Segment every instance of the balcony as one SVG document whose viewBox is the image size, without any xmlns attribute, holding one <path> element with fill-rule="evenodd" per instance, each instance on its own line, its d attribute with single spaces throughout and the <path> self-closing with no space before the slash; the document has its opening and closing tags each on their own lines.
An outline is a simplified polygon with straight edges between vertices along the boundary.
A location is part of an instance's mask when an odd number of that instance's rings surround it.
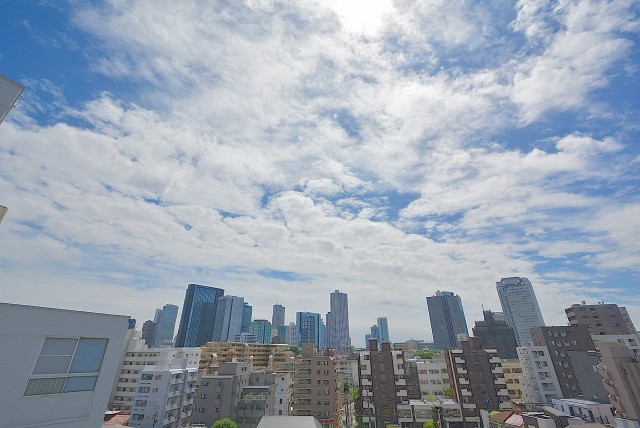
<svg viewBox="0 0 640 428">
<path fill-rule="evenodd" d="M 458 368 L 457 371 L 457 373 L 464 374 L 468 373 L 466 369 L 462 368 Z"/>
<path fill-rule="evenodd" d="M 455 359 L 455 363 L 459 363 L 463 364 L 465 363 L 465 359 L 461 357 L 457 357 L 456 355 Z"/>
<path fill-rule="evenodd" d="M 472 396 L 472 394 L 471 390 L 467 389 L 461 389 L 461 395 L 464 396 Z"/>
<path fill-rule="evenodd" d="M 464 378 L 460 378 L 458 381 L 459 381 L 459 384 L 463 385 L 467 385 L 469 384 L 469 380 L 468 380 Z"/>
</svg>

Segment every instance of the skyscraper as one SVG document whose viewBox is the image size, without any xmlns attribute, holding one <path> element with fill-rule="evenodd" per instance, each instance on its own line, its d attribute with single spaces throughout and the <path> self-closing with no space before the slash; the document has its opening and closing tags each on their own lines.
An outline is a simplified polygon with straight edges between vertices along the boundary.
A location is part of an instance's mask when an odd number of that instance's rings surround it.
<svg viewBox="0 0 640 428">
<path fill-rule="evenodd" d="M 274 304 L 273 307 L 272 320 L 271 325 L 272 323 L 272 328 L 277 329 L 280 327 L 284 326 L 285 318 L 285 308 L 284 306 L 279 304 Z"/>
<path fill-rule="evenodd" d="M 316 348 L 320 348 L 325 341 L 321 337 L 323 328 L 322 327 L 322 322 L 320 314 L 308 312 L 296 312 L 296 324 L 298 336 L 298 345 L 301 346 L 306 343 L 312 343 Z"/>
<path fill-rule="evenodd" d="M 252 306 L 245 302 L 243 306 L 242 322 L 241 327 L 241 332 L 243 333 L 247 333 L 249 332 L 252 320 Z"/>
<path fill-rule="evenodd" d="M 502 278 L 496 285 L 498 294 L 507 323 L 513 328 L 516 339 L 519 346 L 526 346 L 530 344 L 531 338 L 530 329 L 536 327 L 541 327 L 545 325 L 535 293 L 532 285 L 528 278 L 520 277 L 511 277 L 509 278 Z"/>
<path fill-rule="evenodd" d="M 257 319 L 252 322 L 250 330 L 250 333 L 255 335 L 257 343 L 266 344 L 271 344 L 271 331 L 272 325 L 268 320 L 262 319 Z"/>
<path fill-rule="evenodd" d="M 167 342 L 173 342 L 176 321 L 178 310 L 178 306 L 171 304 L 165 304 L 162 309 L 157 309 L 154 321 L 156 325 L 156 333 L 154 343 L 155 346 L 162 346 Z"/>
<path fill-rule="evenodd" d="M 241 333 L 244 304 L 244 298 L 235 296 L 221 296 L 218 301 L 215 320 L 214 324 L 213 341 L 222 341 L 220 342 L 234 341 L 237 335 Z"/>
<path fill-rule="evenodd" d="M 377 323 L 379 334 L 379 342 L 382 343 L 390 342 L 389 330 L 388 325 L 388 321 L 386 317 L 378 317 L 377 319 Z"/>
<path fill-rule="evenodd" d="M 347 350 L 351 345 L 349 330 L 348 307 L 348 301 L 347 294 L 335 290 L 330 296 L 330 311 L 327 315 L 327 347 L 335 349 L 340 352 Z"/>
<path fill-rule="evenodd" d="M 451 292 L 438 290 L 434 296 L 426 297 L 432 333 L 434 340 L 434 346 L 439 349 L 454 348 L 457 346 L 458 338 L 458 334 L 463 334 L 468 337 L 468 330 L 462 304 L 460 297 Z"/>
<path fill-rule="evenodd" d="M 218 288 L 195 284 L 189 284 L 186 292 L 180 324 L 176 340 L 175 347 L 194 347 L 203 345 L 213 339 L 213 334 L 216 310 L 218 299 L 224 295 L 224 290 Z"/>
</svg>

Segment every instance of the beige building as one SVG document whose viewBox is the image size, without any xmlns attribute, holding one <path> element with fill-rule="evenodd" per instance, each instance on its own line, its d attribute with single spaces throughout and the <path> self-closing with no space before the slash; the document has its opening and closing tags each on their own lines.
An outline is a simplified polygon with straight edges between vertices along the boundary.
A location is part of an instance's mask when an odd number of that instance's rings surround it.
<svg viewBox="0 0 640 428">
<path fill-rule="evenodd" d="M 503 371 L 509 397 L 512 400 L 521 400 L 523 397 L 521 384 L 523 375 L 522 368 L 520 361 L 516 359 L 517 360 L 502 360 Z"/>
<path fill-rule="evenodd" d="M 302 354 L 296 357 L 294 366 L 292 412 L 292 416 L 314 416 L 324 426 L 340 426 L 340 407 L 338 391 L 337 374 L 333 357 L 329 356 L 319 356 L 312 344 L 302 344 Z"/>
<path fill-rule="evenodd" d="M 619 418 L 624 418 L 637 420 L 640 419 L 640 365 L 630 349 L 623 345 L 618 343 L 600 343 L 601 363 L 597 366 L 600 373 L 603 378 L 603 384 L 608 393 L 610 402 L 615 407 L 615 416 Z"/>
<path fill-rule="evenodd" d="M 286 344 L 268 344 L 252 343 L 230 342 L 209 342 L 201 347 L 202 353 L 200 363 L 200 369 L 205 370 L 209 373 L 214 373 L 219 365 L 224 362 L 252 362 L 254 367 L 267 367 L 271 369 L 280 371 L 291 369 L 294 353 L 290 350 L 290 346 Z"/>
</svg>

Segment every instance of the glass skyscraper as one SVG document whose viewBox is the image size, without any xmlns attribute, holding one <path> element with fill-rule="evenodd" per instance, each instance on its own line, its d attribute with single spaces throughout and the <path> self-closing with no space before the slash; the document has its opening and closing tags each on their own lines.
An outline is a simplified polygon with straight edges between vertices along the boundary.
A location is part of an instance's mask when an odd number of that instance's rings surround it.
<svg viewBox="0 0 640 428">
<path fill-rule="evenodd" d="M 324 345 L 325 341 L 322 335 L 324 328 L 320 314 L 308 312 L 296 312 L 296 324 L 298 335 L 298 345 L 301 346 L 306 343 L 313 343 L 316 348 L 320 348 Z"/>
<path fill-rule="evenodd" d="M 163 346 L 167 342 L 173 343 L 176 320 L 177 320 L 178 306 L 171 304 L 165 304 L 162 309 L 157 310 L 155 319 L 156 327 L 155 346 Z"/>
<path fill-rule="evenodd" d="M 468 338 L 468 329 L 460 297 L 452 292 L 446 291 L 437 291 L 435 295 L 426 298 L 433 337 L 434 341 L 434 347 L 438 349 L 456 348 L 459 334 L 463 334 Z"/>
<path fill-rule="evenodd" d="M 186 292 L 181 319 L 175 346 L 178 347 L 195 347 L 200 346 L 212 340 L 213 336 L 217 303 L 219 298 L 225 294 L 223 289 L 196 284 L 189 284 Z"/>
<path fill-rule="evenodd" d="M 272 320 L 271 325 L 272 323 L 272 328 L 277 329 L 280 327 L 284 326 L 285 318 L 285 308 L 284 306 L 279 304 L 274 304 L 273 307 Z"/>
<path fill-rule="evenodd" d="M 513 328 L 518 346 L 529 346 L 532 338 L 530 330 L 535 327 L 541 327 L 545 325 L 543 317 L 532 285 L 528 278 L 522 277 L 511 277 L 507 278 L 502 278 L 496 285 L 497 291 L 507 324 Z"/>
<path fill-rule="evenodd" d="M 342 293 L 337 290 L 330 294 L 330 311 L 327 315 L 327 347 L 335 349 L 340 352 L 343 352 L 350 348 L 351 343 L 349 329 L 348 306 L 348 298 L 346 293 Z"/>
</svg>

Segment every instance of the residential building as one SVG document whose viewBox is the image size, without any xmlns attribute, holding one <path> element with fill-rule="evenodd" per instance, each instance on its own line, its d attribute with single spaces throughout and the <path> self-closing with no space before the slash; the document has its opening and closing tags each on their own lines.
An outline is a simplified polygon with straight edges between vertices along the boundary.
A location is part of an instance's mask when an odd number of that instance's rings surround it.
<svg viewBox="0 0 640 428">
<path fill-rule="evenodd" d="M 526 346 L 517 348 L 520 364 L 522 369 L 521 388 L 523 399 L 526 403 L 542 403 L 551 404 L 553 399 L 562 398 L 562 391 L 558 377 L 554 368 L 554 362 L 551 358 L 549 350 L 546 346 Z"/>
<path fill-rule="evenodd" d="M 512 277 L 508 278 L 502 278 L 496 285 L 497 291 L 506 321 L 513 328 L 518 346 L 530 346 L 531 336 L 530 332 L 531 328 L 543 326 L 545 325 L 543 317 L 532 285 L 528 278 L 520 277 Z"/>
<path fill-rule="evenodd" d="M 276 329 L 285 325 L 285 308 L 283 305 L 279 304 L 275 304 L 274 306 L 273 304 L 272 319 L 272 327 Z"/>
<path fill-rule="evenodd" d="M 4 303 L 0 303 L 0 363 L 3 368 L 0 372 L 0 395 L 3 411 L 0 420 L 0 428 L 50 427 L 80 428 L 101 426 L 105 413 L 127 333 L 129 317 Z"/>
<path fill-rule="evenodd" d="M 560 384 L 563 398 L 583 398 L 587 397 L 596 401 L 607 402 L 607 396 L 596 369 L 599 359 L 593 342 L 586 325 L 580 324 L 569 326 L 559 326 L 537 327 L 531 330 L 532 341 L 534 345 L 547 347 Z"/>
<path fill-rule="evenodd" d="M 247 333 L 249 332 L 252 320 L 252 306 L 245 302 L 243 306 L 243 311 L 241 329 L 241 333 Z"/>
<path fill-rule="evenodd" d="M 580 399 L 566 399 L 562 398 L 552 400 L 554 408 L 563 412 L 573 417 L 578 417 L 587 422 L 611 425 L 615 425 L 611 404 Z"/>
<path fill-rule="evenodd" d="M 347 352 L 351 347 L 351 342 L 349 330 L 348 297 L 346 293 L 342 293 L 336 289 L 330 296 L 330 311 L 327 315 L 327 347 L 335 349 L 339 352 Z"/>
<path fill-rule="evenodd" d="M 249 385 L 249 381 L 252 370 L 252 366 L 251 362 L 223 362 L 220 365 L 216 374 L 205 374 L 201 372 L 199 376 L 199 384 L 197 394 L 194 403 L 191 421 L 192 424 L 203 424 L 209 428 L 216 420 L 226 418 L 235 418 L 235 408 L 244 387 Z"/>
<path fill-rule="evenodd" d="M 379 343 L 390 342 L 390 337 L 389 333 L 388 320 L 386 317 L 378 317 L 377 320 L 377 324 L 379 331 Z"/>
<path fill-rule="evenodd" d="M 285 372 L 275 372 L 275 391 L 274 395 L 275 399 L 274 404 L 274 415 L 285 416 L 289 414 L 289 411 L 292 400 L 293 372 Z"/>
<path fill-rule="evenodd" d="M 274 369 L 290 361 L 294 355 L 288 344 L 268 344 L 252 343 L 230 342 L 210 342 L 201 347 L 202 352 L 200 368 L 211 373 L 216 371 L 220 363 L 236 361 L 239 362 L 253 362 L 253 367 L 274 367 Z"/>
<path fill-rule="evenodd" d="M 630 316 L 626 308 L 621 306 L 620 305 L 619 309 L 622 315 L 624 321 L 630 333 L 638 333 Z"/>
<path fill-rule="evenodd" d="M 618 343 L 622 344 L 628 348 L 636 357 L 640 357 L 640 341 L 638 336 L 635 332 L 630 334 L 612 335 L 591 335 L 596 351 L 600 352 L 600 343 Z"/>
<path fill-rule="evenodd" d="M 155 336 L 153 342 L 153 346 L 163 346 L 167 345 L 171 346 L 173 343 L 175 327 L 178 311 L 178 306 L 170 304 L 165 304 L 162 309 L 157 309 L 154 321 L 156 328 Z"/>
<path fill-rule="evenodd" d="M 461 298 L 452 292 L 438 290 L 433 297 L 426 297 L 432 333 L 434 340 L 434 347 L 439 349 L 452 348 L 456 348 L 458 341 L 458 335 L 463 334 L 468 337 L 468 332 L 467 325 L 462 305 Z"/>
<path fill-rule="evenodd" d="M 187 368 L 198 368 L 201 356 L 201 348 L 193 348 L 149 347 L 141 337 L 139 331 L 130 331 L 125 347 L 109 402 L 109 409 L 131 413 L 143 369 L 151 366 L 162 367 L 181 366 L 183 361 L 187 361 Z"/>
<path fill-rule="evenodd" d="M 152 366 L 147 366 L 142 370 L 128 426 L 143 428 L 154 428 L 158 426 L 165 428 L 178 428 L 186 426 L 191 421 L 192 408 L 195 398 L 198 372 L 197 367 L 188 367 L 188 359 L 167 364 Z"/>
<path fill-rule="evenodd" d="M 326 340 L 322 337 L 323 329 L 323 323 L 320 314 L 309 312 L 297 312 L 296 316 L 297 336 L 298 334 L 297 343 L 299 347 L 307 343 L 313 343 L 315 348 L 322 348 Z"/>
<path fill-rule="evenodd" d="M 224 290 L 218 288 L 195 284 L 189 284 L 185 296 L 179 329 L 176 339 L 175 347 L 191 347 L 200 346 L 212 340 L 214 329 L 216 311 L 218 299 L 224 295 Z"/>
<path fill-rule="evenodd" d="M 241 332 L 242 321 L 244 309 L 244 298 L 235 296 L 221 296 L 218 300 L 216 311 L 213 334 L 213 341 L 223 342 L 226 341 L 233 341 Z"/>
<path fill-rule="evenodd" d="M 271 323 L 267 320 L 263 319 L 253 320 L 250 331 L 253 334 L 255 334 L 257 343 L 266 344 L 271 344 L 271 337 L 272 329 Z"/>
<path fill-rule="evenodd" d="M 478 417 L 480 409 L 498 409 L 510 407 L 510 401 L 500 358 L 496 349 L 484 349 L 479 338 L 471 337 L 469 339 L 460 341 L 458 349 L 446 349 L 444 354 L 451 383 L 453 398 L 460 402 L 463 408 L 468 410 Z"/>
<path fill-rule="evenodd" d="M 359 352 L 359 362 L 360 392 L 362 411 L 362 422 L 364 428 L 384 427 L 388 425 L 399 424 L 398 413 L 398 405 L 404 402 L 409 403 L 404 358 L 402 351 L 391 350 L 390 342 L 383 342 L 378 350 L 377 340 L 371 338 L 368 349 Z"/>
<path fill-rule="evenodd" d="M 340 382 L 351 385 L 358 389 L 359 385 L 358 362 L 358 356 L 352 355 L 338 354 L 334 359 L 336 370 L 339 375 L 338 380 Z"/>
<path fill-rule="evenodd" d="M 398 405 L 398 417 L 400 426 L 404 428 L 422 428 L 424 423 L 431 421 L 436 421 L 437 426 L 444 428 L 476 428 L 480 427 L 480 418 L 467 408 L 464 409 L 464 419 L 462 414 L 460 404 L 454 400 L 446 398 L 439 398 L 435 400 L 411 400 Z"/>
<path fill-rule="evenodd" d="M 623 418 L 636 420 L 640 420 L 640 364 L 630 349 L 619 343 L 602 343 L 600 347 L 601 361 L 598 365 L 598 370 L 603 379 L 603 385 L 609 395 L 610 401 L 615 409 L 614 415 L 618 418 Z"/>
<path fill-rule="evenodd" d="M 511 401 L 516 400 L 520 400 L 523 398 L 522 385 L 523 370 L 519 360 L 515 359 L 507 360 L 503 359 L 502 362 L 503 371 L 508 394 Z"/>
<path fill-rule="evenodd" d="M 258 424 L 263 416 L 274 416 L 275 402 L 275 374 L 262 371 L 252 372 L 249 378 L 249 385 L 242 388 L 240 395 L 235 407 L 235 415 L 233 419 L 237 422 L 239 428 L 256 428 Z"/>
<path fill-rule="evenodd" d="M 260 421 L 257 428 L 322 428 L 322 426 L 315 417 L 295 416 L 265 416 Z"/>
<path fill-rule="evenodd" d="M 295 358 L 291 415 L 296 416 L 314 416 L 323 425 L 337 425 L 339 420 L 340 406 L 338 391 L 337 374 L 333 357 L 318 355 L 316 350 L 312 343 L 302 343 L 302 353 Z"/>
<path fill-rule="evenodd" d="M 485 349 L 492 348 L 497 349 L 500 358 L 505 359 L 517 359 L 518 356 L 516 351 L 517 343 L 513 329 L 505 321 L 495 320 L 492 310 L 483 311 L 484 321 L 476 321 L 474 327 L 472 328 L 473 336 L 479 338 L 482 344 Z"/>
<path fill-rule="evenodd" d="M 617 304 L 605 304 L 601 302 L 595 305 L 587 305 L 584 301 L 580 304 L 574 304 L 565 310 L 570 325 L 585 325 L 591 335 L 611 335 L 636 334 L 635 330 L 630 331 L 628 327 L 622 312 Z"/>
<path fill-rule="evenodd" d="M 432 401 L 437 398 L 443 398 L 445 395 L 445 390 L 451 388 L 451 384 L 447 368 L 446 362 L 444 358 L 435 358 L 437 359 L 424 360 L 416 362 L 418 382 L 421 398 L 428 401 Z"/>
</svg>

